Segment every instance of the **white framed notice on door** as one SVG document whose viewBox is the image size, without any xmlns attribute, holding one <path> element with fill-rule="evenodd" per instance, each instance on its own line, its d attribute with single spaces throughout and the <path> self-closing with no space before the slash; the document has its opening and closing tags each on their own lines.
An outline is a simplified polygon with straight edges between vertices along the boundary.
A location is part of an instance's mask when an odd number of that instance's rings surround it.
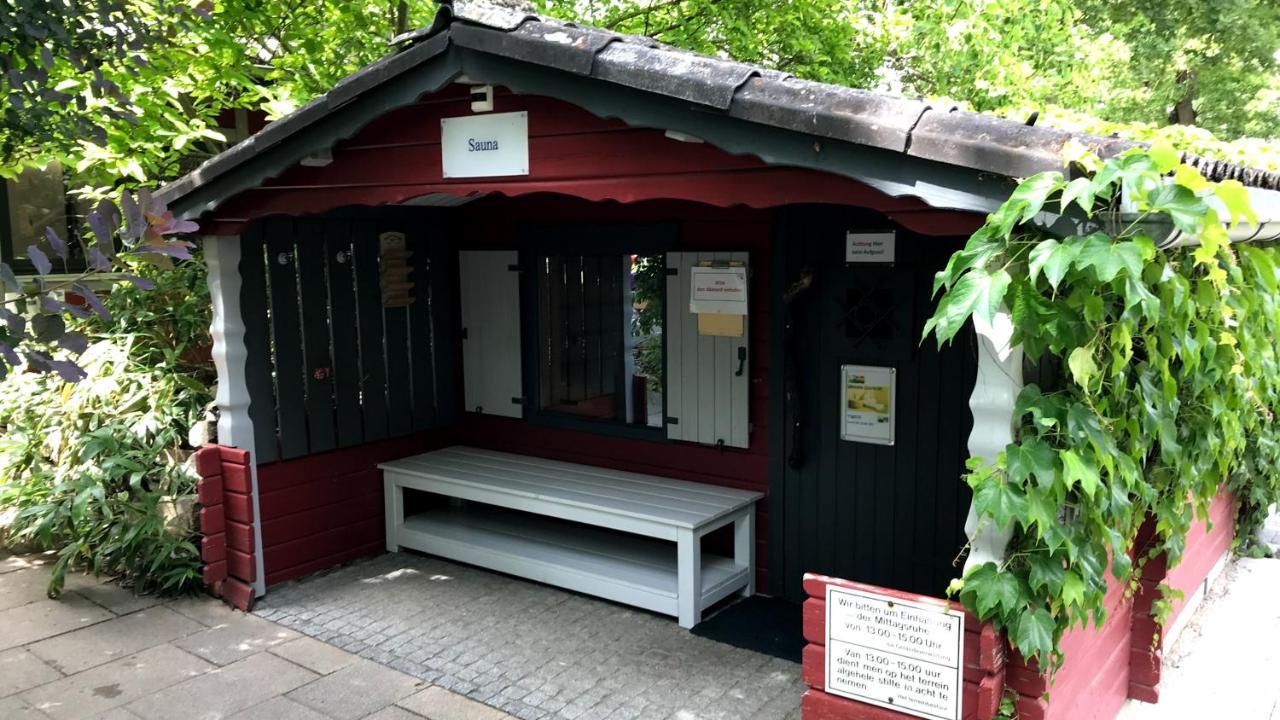
<svg viewBox="0 0 1280 720">
<path fill-rule="evenodd" d="M 886 445 L 894 445 L 895 439 L 896 368 L 844 364 L 841 368 L 840 399 L 841 425 L 841 440 Z"/>
</svg>

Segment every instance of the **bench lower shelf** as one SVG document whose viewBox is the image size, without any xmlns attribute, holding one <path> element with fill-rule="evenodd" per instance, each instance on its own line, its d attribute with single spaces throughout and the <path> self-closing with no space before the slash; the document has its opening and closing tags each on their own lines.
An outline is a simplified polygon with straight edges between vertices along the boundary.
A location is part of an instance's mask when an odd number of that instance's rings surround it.
<svg viewBox="0 0 1280 720">
<path fill-rule="evenodd" d="M 396 532 L 396 543 L 400 546 L 665 614 L 678 616 L 676 544 L 633 535 L 625 535 L 540 516 L 472 504 L 467 506 L 438 508 L 408 517 Z M 702 554 L 702 591 L 699 605 L 701 610 L 748 584 L 748 570 L 721 556 Z"/>
</svg>

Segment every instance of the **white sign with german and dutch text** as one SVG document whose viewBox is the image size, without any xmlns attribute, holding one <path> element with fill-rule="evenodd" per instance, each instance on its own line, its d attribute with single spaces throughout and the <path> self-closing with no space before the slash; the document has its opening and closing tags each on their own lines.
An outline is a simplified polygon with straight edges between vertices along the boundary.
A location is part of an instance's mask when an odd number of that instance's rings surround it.
<svg viewBox="0 0 1280 720">
<path fill-rule="evenodd" d="M 733 315 L 748 315 L 747 278 L 747 270 L 745 266 L 736 265 L 726 267 L 704 266 L 691 267 L 690 312 L 697 314 L 705 313 Z"/>
<path fill-rule="evenodd" d="M 441 119 L 442 174 L 444 178 L 489 177 L 529 175 L 528 115 L 526 111 L 506 113 L 485 114 Z"/>
<path fill-rule="evenodd" d="M 825 687 L 827 692 L 930 720 L 960 720 L 962 707 L 964 613 L 958 610 L 898 599 L 894 597 L 828 585 L 826 597 L 826 650 Z"/>
<path fill-rule="evenodd" d="M 861 233 L 847 232 L 846 237 L 846 263 L 891 263 L 895 262 L 896 236 L 894 232 Z"/>
</svg>

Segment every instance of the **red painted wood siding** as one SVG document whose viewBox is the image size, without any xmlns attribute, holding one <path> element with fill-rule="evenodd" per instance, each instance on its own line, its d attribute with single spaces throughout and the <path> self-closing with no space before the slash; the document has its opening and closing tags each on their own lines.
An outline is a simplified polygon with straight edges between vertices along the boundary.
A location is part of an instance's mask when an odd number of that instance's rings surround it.
<svg viewBox="0 0 1280 720">
<path fill-rule="evenodd" d="M 705 143 L 683 142 L 667 138 L 662 130 L 630 127 L 617 120 L 601 119 L 578 107 L 551 98 L 496 92 L 498 112 L 528 111 L 530 175 L 512 178 L 444 179 L 441 172 L 440 118 L 471 115 L 466 88 L 452 87 L 380 117 L 333 149 L 334 162 L 323 168 L 295 166 L 224 203 L 202 226 L 210 234 L 236 234 L 246 220 L 275 213 L 298 214 L 315 213 L 342 206 L 391 204 L 429 193 L 499 193 L 511 196 L 549 191 L 595 201 L 614 200 L 628 203 L 661 198 L 687 199 L 724 207 L 742 204 L 761 208 L 801 202 L 839 203 L 879 209 L 915 231 L 934 234 L 968 234 L 982 222 L 979 215 L 932 209 L 916 198 L 892 198 L 852 179 L 809 170 L 767 166 L 756 157 L 731 155 Z"/>
</svg>

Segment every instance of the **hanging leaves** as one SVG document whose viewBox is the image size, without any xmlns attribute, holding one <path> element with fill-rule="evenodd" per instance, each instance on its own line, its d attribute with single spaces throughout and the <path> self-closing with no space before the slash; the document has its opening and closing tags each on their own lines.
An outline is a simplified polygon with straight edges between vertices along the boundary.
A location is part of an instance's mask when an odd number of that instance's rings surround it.
<svg viewBox="0 0 1280 720">
<path fill-rule="evenodd" d="M 1273 419 L 1280 413 L 1280 362 L 1273 338 L 1280 336 L 1280 259 L 1277 248 L 1246 244 L 1232 247 L 1225 223 L 1255 222 L 1243 185 L 1208 182 L 1171 147 L 1159 146 L 1102 161 L 1080 157 L 1075 164 L 1095 171 L 1066 183 L 1056 172 L 1027 178 L 934 280 L 943 293 L 924 331 L 945 343 L 968 321 L 990 322 L 992 314 L 1007 310 L 1014 324 L 1014 340 L 1032 357 L 1055 356 L 1063 369 L 1056 379 L 1025 387 L 1016 399 L 1017 438 L 990 462 L 973 462 L 967 477 L 982 524 L 1013 530 L 1006 560 L 971 568 L 960 583 L 959 599 L 981 619 L 994 621 L 1018 651 L 1051 670 L 1061 663 L 1060 643 L 1067 628 L 1103 621 L 1109 576 L 1122 582 L 1159 552 L 1176 564 L 1194 517 L 1192 504 L 1202 512 L 1224 486 L 1241 498 L 1241 532 L 1248 536 L 1269 504 L 1280 500 L 1280 431 Z M 1085 231 L 1056 238 L 1035 223 L 1045 212 L 1083 211 Z M 1151 546 L 1135 550 L 1133 540 L 1149 517 L 1157 534 Z M 1161 241 L 1177 234 L 1199 240 L 1198 246 L 1157 248 Z"/>
</svg>

